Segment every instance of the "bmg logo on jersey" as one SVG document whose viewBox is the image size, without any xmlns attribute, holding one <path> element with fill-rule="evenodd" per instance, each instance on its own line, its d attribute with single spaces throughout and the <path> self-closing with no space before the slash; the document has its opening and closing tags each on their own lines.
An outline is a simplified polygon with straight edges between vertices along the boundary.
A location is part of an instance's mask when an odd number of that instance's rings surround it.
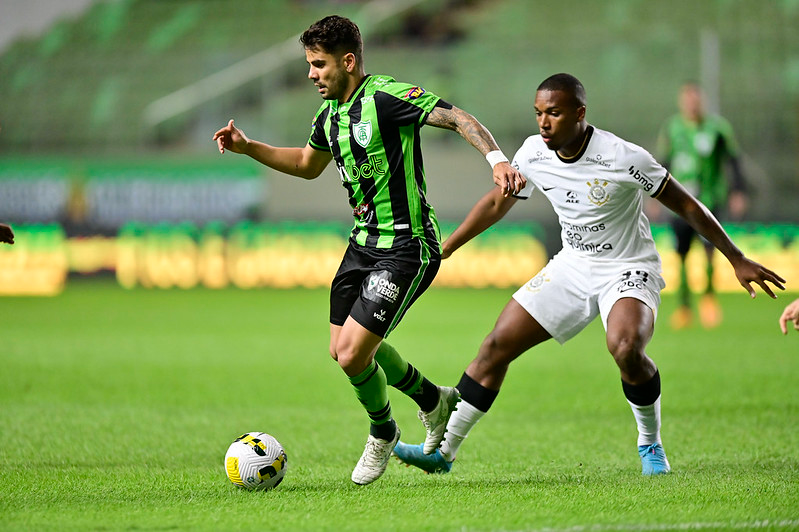
<svg viewBox="0 0 799 532">
<path fill-rule="evenodd" d="M 648 192 L 652 190 L 654 186 L 653 182 L 649 178 L 649 176 L 639 170 L 633 165 L 629 167 L 628 171 L 631 176 L 642 185 L 643 189 Z"/>
</svg>

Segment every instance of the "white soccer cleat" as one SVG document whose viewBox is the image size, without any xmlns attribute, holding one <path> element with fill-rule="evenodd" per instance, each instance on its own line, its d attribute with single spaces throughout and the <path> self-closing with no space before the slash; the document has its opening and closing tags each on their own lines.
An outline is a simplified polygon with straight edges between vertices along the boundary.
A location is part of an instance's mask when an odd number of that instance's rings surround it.
<svg viewBox="0 0 799 532">
<path fill-rule="evenodd" d="M 460 400 L 460 394 L 456 388 L 438 386 L 439 397 L 438 404 L 431 412 L 424 412 L 420 410 L 418 413 L 419 418 L 426 428 L 426 436 L 423 448 L 424 454 L 432 454 L 439 446 L 444 437 L 446 431 L 446 427 L 452 413 L 456 408 L 457 404 Z"/>
<path fill-rule="evenodd" d="M 400 437 L 400 431 L 397 427 L 395 437 L 390 441 L 380 439 L 369 434 L 364 451 L 352 473 L 351 479 L 355 483 L 361 485 L 366 485 L 371 483 L 378 479 L 385 471 L 393 450 Z"/>
</svg>

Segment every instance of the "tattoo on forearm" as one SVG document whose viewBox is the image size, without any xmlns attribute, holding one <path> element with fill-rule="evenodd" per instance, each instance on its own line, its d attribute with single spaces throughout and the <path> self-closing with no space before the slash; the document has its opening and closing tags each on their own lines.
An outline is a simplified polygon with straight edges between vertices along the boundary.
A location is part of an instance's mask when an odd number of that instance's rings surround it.
<svg viewBox="0 0 799 532">
<path fill-rule="evenodd" d="M 446 109 L 439 107 L 435 108 L 427 117 L 426 124 L 436 127 L 448 129 L 456 131 L 466 140 L 482 153 L 485 154 L 499 148 L 496 142 L 489 131 L 476 119 L 468 113 L 454 106 L 452 109 Z"/>
</svg>

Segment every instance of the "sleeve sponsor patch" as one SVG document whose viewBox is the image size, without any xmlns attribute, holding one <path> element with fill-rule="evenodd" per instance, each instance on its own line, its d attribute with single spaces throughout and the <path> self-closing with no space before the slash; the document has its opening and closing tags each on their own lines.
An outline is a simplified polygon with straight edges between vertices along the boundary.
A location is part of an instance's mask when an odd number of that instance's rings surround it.
<svg viewBox="0 0 799 532">
<path fill-rule="evenodd" d="M 422 88 L 417 86 L 413 87 L 406 93 L 405 98 L 409 100 L 413 100 L 418 98 L 422 96 L 426 91 Z"/>
</svg>

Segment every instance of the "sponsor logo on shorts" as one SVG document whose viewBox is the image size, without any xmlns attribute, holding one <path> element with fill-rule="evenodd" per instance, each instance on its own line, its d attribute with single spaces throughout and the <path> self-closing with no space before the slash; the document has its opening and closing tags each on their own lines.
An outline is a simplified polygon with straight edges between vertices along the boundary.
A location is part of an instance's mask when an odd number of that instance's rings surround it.
<svg viewBox="0 0 799 532">
<path fill-rule="evenodd" d="M 386 311 L 382 308 L 379 313 L 375 312 L 373 316 L 381 322 L 384 322 L 386 318 L 385 313 L 386 315 Z"/>
<path fill-rule="evenodd" d="M 648 272 L 639 270 L 630 271 L 624 272 L 618 285 L 618 292 L 622 293 L 635 289 L 640 290 L 644 289 L 647 282 L 648 282 L 649 276 Z"/>
<path fill-rule="evenodd" d="M 370 296 L 375 296 L 391 303 L 395 303 L 399 295 L 399 291 L 400 287 L 386 278 L 388 274 L 384 272 L 372 274 L 369 279 L 367 286 L 367 291 Z"/>
</svg>

